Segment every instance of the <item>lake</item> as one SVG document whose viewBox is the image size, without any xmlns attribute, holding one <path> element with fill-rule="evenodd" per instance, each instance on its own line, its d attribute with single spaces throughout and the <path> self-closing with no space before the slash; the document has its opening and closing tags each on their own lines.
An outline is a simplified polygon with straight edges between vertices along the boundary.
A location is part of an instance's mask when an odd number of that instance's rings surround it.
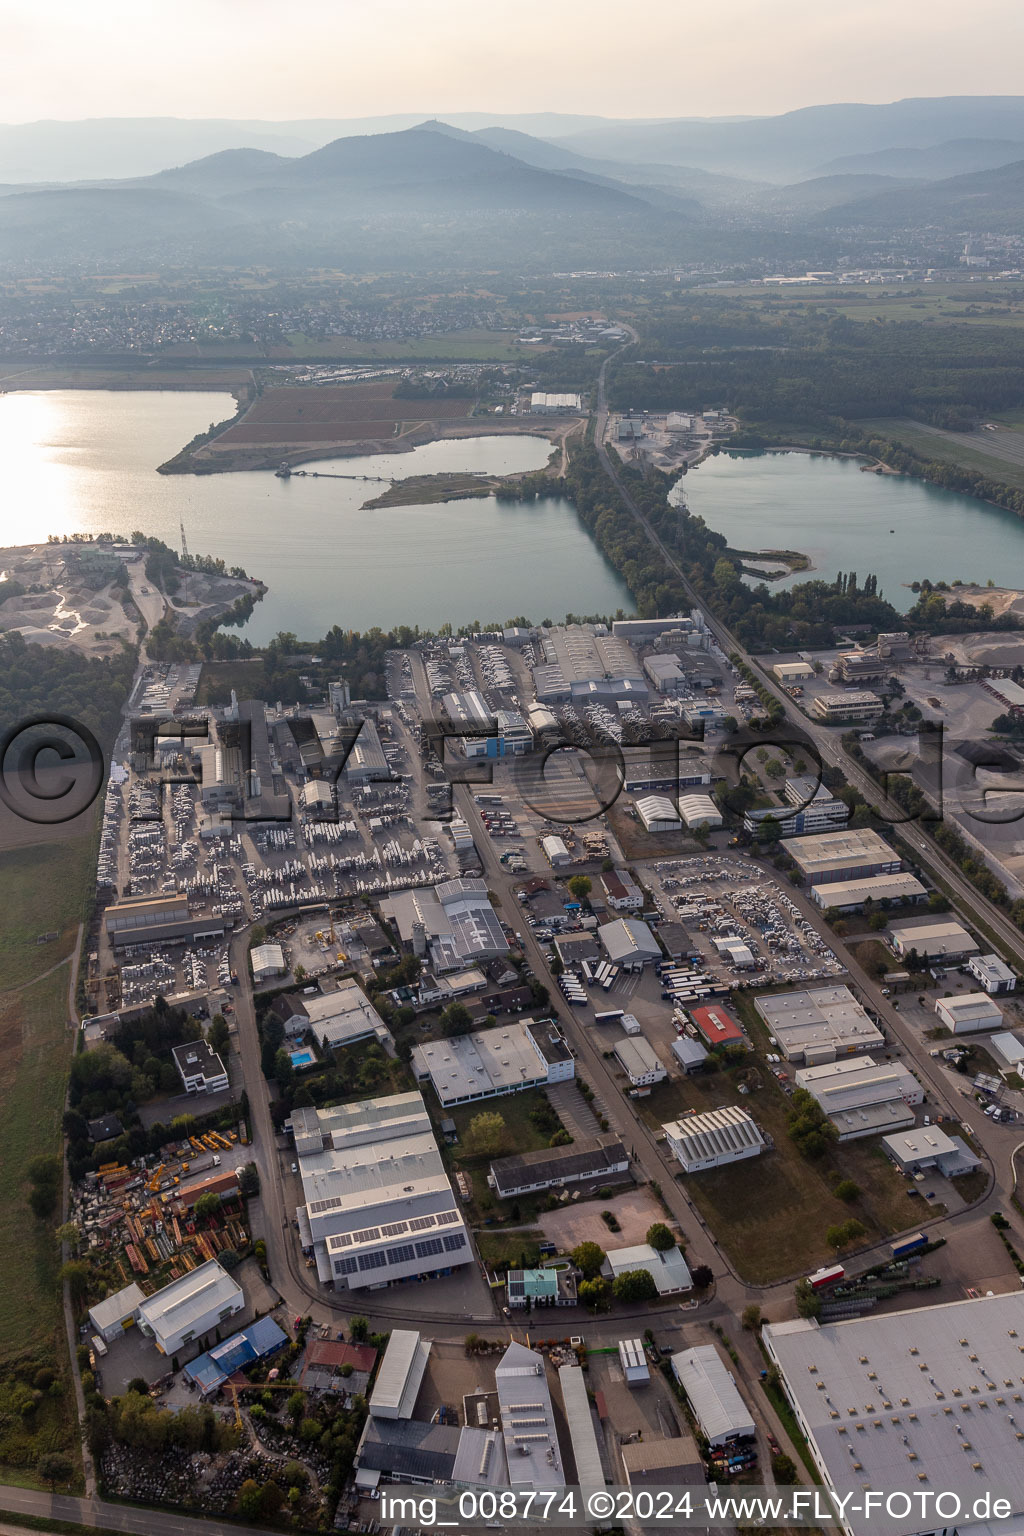
<svg viewBox="0 0 1024 1536">
<path fill-rule="evenodd" d="M 358 630 L 406 623 L 426 628 L 524 615 L 536 621 L 578 613 L 633 612 L 634 603 L 626 585 L 599 552 L 568 502 L 557 495 L 518 505 L 490 497 L 362 511 L 360 504 L 384 487 L 342 480 L 303 478 L 280 480 L 268 471 L 202 476 L 160 476 L 155 470 L 207 425 L 234 414 L 234 402 L 228 394 L 191 391 L 85 391 L 13 392 L 0 396 L 0 450 L 5 492 L 0 510 L 0 544 L 43 542 L 50 534 L 143 531 L 179 548 L 182 520 L 191 552 L 220 558 L 264 580 L 270 589 L 242 633 L 258 645 L 282 629 L 314 641 L 335 624 Z M 404 453 L 318 461 L 308 469 L 390 477 L 477 470 L 497 474 L 538 469 L 546 463 L 552 447 L 544 437 L 495 436 L 434 442 Z"/>
<path fill-rule="evenodd" d="M 1024 552 L 1024 522 L 1007 510 L 902 476 L 864 472 L 861 460 L 802 453 L 771 452 L 767 453 L 721 453 L 704 461 L 680 481 L 672 495 L 683 497 L 688 508 L 740 549 L 788 549 L 808 554 L 815 568 L 769 584 L 786 586 L 816 577 L 832 580 L 839 571 L 855 571 L 861 581 L 869 572 L 878 575 L 880 593 L 903 612 L 917 599 L 907 584 L 922 578 L 1018 584 Z"/>
</svg>

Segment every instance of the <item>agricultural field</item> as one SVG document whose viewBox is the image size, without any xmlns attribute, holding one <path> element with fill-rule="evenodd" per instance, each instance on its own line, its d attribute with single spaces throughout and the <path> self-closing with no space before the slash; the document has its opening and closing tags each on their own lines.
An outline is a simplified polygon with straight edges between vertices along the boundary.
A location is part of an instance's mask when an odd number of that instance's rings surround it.
<svg viewBox="0 0 1024 1536">
<path fill-rule="evenodd" d="M 4 916 L 0 932 L 0 974 L 4 991 L 22 986 L 65 958 L 75 946 L 78 924 L 83 918 L 92 880 L 95 853 L 93 837 L 85 836 L 72 840 L 50 842 L 0 851 L 0 895 Z M 41 944 L 36 940 L 53 932 L 58 937 Z"/>
<path fill-rule="evenodd" d="M 926 458 L 955 464 L 978 472 L 1019 489 L 1024 489 L 1024 430 L 1018 418 L 1020 413 L 1009 413 L 991 418 L 997 429 L 993 432 L 983 429 L 970 432 L 949 431 L 905 418 L 868 419 L 858 424 L 865 430 L 876 432 L 900 443 Z"/>
<path fill-rule="evenodd" d="M 519 345 L 513 336 L 482 330 L 466 330 L 399 341 L 370 341 L 349 336 L 338 336 L 322 339 L 293 334 L 288 337 L 288 346 L 271 348 L 268 355 L 271 359 L 385 361 L 515 361 L 524 359 L 549 348 Z"/>
<path fill-rule="evenodd" d="M 746 301 L 760 301 L 761 306 L 798 313 L 810 309 L 855 320 L 933 321 L 942 323 L 1000 325 L 1016 328 L 1024 326 L 1024 305 L 1019 282 L 1005 285 L 986 283 L 901 286 L 897 284 L 822 286 L 739 286 L 727 292 Z"/>
<path fill-rule="evenodd" d="M 238 423 L 230 427 L 215 440 L 216 450 L 273 445 L 282 449 L 401 437 L 403 425 L 429 420 L 449 420 L 469 416 L 472 402 L 465 397 L 424 401 L 394 398 L 395 379 L 376 379 L 350 385 L 314 387 L 273 388 L 266 390 Z"/>
</svg>

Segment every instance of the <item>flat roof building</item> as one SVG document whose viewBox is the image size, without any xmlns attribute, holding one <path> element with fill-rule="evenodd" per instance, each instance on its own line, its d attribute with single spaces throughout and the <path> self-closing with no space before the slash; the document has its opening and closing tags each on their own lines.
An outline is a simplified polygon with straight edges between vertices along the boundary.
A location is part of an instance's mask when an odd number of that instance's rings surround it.
<svg viewBox="0 0 1024 1536">
<path fill-rule="evenodd" d="M 411 1062 L 418 1082 L 430 1081 L 441 1105 L 447 1106 L 490 1098 L 571 1079 L 575 1073 L 574 1059 L 555 1023 L 527 1018 L 475 1033 L 419 1044 L 413 1048 Z"/>
<path fill-rule="evenodd" d="M 944 1177 L 955 1177 L 968 1172 L 979 1166 L 981 1160 L 968 1149 L 961 1138 L 949 1136 L 937 1125 L 919 1127 L 885 1136 L 881 1141 L 886 1153 L 903 1173 L 911 1175 L 923 1170 L 934 1169 Z"/>
<path fill-rule="evenodd" d="M 572 1454 L 576 1472 L 575 1484 L 584 1489 L 604 1488 L 606 1482 L 596 1425 L 588 1391 L 586 1375 L 577 1364 L 567 1364 L 559 1368 L 558 1375 Z"/>
<path fill-rule="evenodd" d="M 868 903 L 883 905 L 890 902 L 917 903 L 927 900 L 927 890 L 917 878 L 908 872 L 893 873 L 812 885 L 810 891 L 811 899 L 822 909 L 835 908 L 842 912 L 860 911 Z"/>
<path fill-rule="evenodd" d="M 133 1282 L 90 1307 L 88 1314 L 89 1322 L 93 1332 L 106 1342 L 110 1342 L 133 1324 L 138 1309 L 147 1299 L 137 1283 Z"/>
<path fill-rule="evenodd" d="M 968 971 L 979 983 L 983 990 L 992 995 L 1014 992 L 1016 985 L 1016 974 L 995 954 L 973 955 L 967 962 Z"/>
<path fill-rule="evenodd" d="M 669 1439 L 646 1439 L 621 1446 L 621 1456 L 627 1483 L 630 1488 L 644 1488 L 653 1490 L 684 1486 L 703 1486 L 707 1481 L 703 1462 L 692 1434 L 684 1433 Z"/>
<path fill-rule="evenodd" d="M 694 1173 L 724 1166 L 759 1155 L 765 1148 L 765 1139 L 750 1114 L 736 1105 L 728 1105 L 717 1109 L 662 1124 L 670 1148 L 685 1173 Z"/>
<path fill-rule="evenodd" d="M 937 998 L 935 1004 L 935 1012 L 943 1024 L 955 1034 L 970 1033 L 1001 1029 L 1003 1022 L 1003 1012 L 992 1000 L 987 992 L 977 992 L 944 998 Z"/>
<path fill-rule="evenodd" d="M 140 1330 L 153 1340 L 161 1354 L 172 1356 L 189 1343 L 198 1340 L 244 1309 L 245 1299 L 242 1290 L 216 1260 L 212 1259 L 174 1280 L 145 1300 L 136 1310 Z"/>
<path fill-rule="evenodd" d="M 309 995 L 294 995 L 288 999 L 291 1011 L 285 1032 L 296 1034 L 295 1019 L 306 1021 L 299 1026 L 301 1030 L 309 1029 L 323 1048 L 334 1049 L 373 1037 L 393 1054 L 393 1042 L 391 1034 L 380 1015 L 354 978 L 344 978 L 334 991 Z"/>
<path fill-rule="evenodd" d="M 416 1401 L 429 1358 L 430 1344 L 421 1340 L 420 1332 L 395 1328 L 391 1333 L 368 1404 L 370 1415 L 380 1419 L 412 1419 Z"/>
<path fill-rule="evenodd" d="M 910 1493 L 889 1511 L 884 1500 L 869 1515 L 849 1507 L 842 1523 L 849 1536 L 918 1536 L 942 1524 L 932 1507 L 923 1510 L 910 1489 L 938 1489 L 958 1499 L 963 1513 L 955 1520 L 961 1536 L 989 1536 L 994 1522 L 973 1513 L 979 1492 L 995 1487 L 1010 1507 L 1007 1529 L 1018 1529 L 1024 1509 L 1024 1458 L 1021 1454 L 1018 1363 L 1024 1329 L 1024 1292 L 1016 1291 L 824 1324 L 806 1318 L 765 1325 L 761 1335 L 769 1356 L 782 1372 L 783 1385 L 819 1471 L 829 1487 L 846 1493 L 852 1486 Z M 882 1396 L 894 1406 L 881 1411 Z"/>
<path fill-rule="evenodd" d="M 795 1074 L 796 1085 L 810 1092 L 836 1126 L 841 1142 L 880 1132 L 891 1132 L 915 1123 L 914 1107 L 923 1101 L 923 1090 L 920 1083 L 908 1069 L 895 1062 L 878 1063 L 866 1056 L 844 1058 L 829 1063 L 801 1068 Z"/>
<path fill-rule="evenodd" d="M 222 1060 L 205 1039 L 183 1043 L 172 1048 L 172 1056 L 186 1092 L 190 1093 L 216 1092 L 226 1090 L 229 1085 L 229 1077 Z"/>
<path fill-rule="evenodd" d="M 712 1343 L 683 1350 L 670 1357 L 673 1374 L 685 1393 L 698 1426 L 712 1450 L 733 1440 L 753 1438 L 756 1434 L 752 1416 L 737 1388 L 735 1380 Z"/>
<path fill-rule="evenodd" d="M 511 1342 L 494 1370 L 510 1486 L 525 1489 L 550 1489 L 564 1486 L 565 1477 L 543 1357 L 517 1342 Z"/>
<path fill-rule="evenodd" d="M 1018 1035 L 1012 1031 L 1004 1030 L 993 1034 L 987 1043 L 988 1048 L 996 1058 L 1002 1070 L 1020 1073 L 1024 1059 L 1024 1043 Z"/>
<path fill-rule="evenodd" d="M 161 942 L 176 943 L 204 937 L 216 938 L 224 936 L 225 920 L 213 914 L 189 915 L 187 895 L 181 894 L 128 899 L 109 905 L 104 915 L 104 924 L 112 946 L 117 948 Z"/>
<path fill-rule="evenodd" d="M 901 869 L 901 858 L 877 831 L 870 829 L 843 829 L 814 835 L 784 839 L 782 846 L 794 861 L 802 878 L 812 885 L 859 879 L 873 875 L 896 873 Z"/>
<path fill-rule="evenodd" d="M 429 954 L 435 972 L 461 970 L 485 960 L 507 954 L 509 945 L 489 898 L 485 881 L 474 878 L 445 880 L 432 889 L 424 888 L 396 893 L 379 903 L 381 914 L 395 925 L 404 948 L 421 955 Z"/>
<path fill-rule="evenodd" d="M 755 998 L 755 1006 L 782 1054 L 789 1060 L 810 1065 L 881 1048 L 885 1042 L 883 1034 L 871 1021 L 848 987 L 841 985 L 831 985 L 800 991 L 763 995 Z"/>
<path fill-rule="evenodd" d="M 819 694 L 814 698 L 811 709 L 816 718 L 828 724 L 852 723 L 870 721 L 878 718 L 883 712 L 884 706 L 881 699 L 871 691 L 852 691 Z"/>
<path fill-rule="evenodd" d="M 893 927 L 889 931 L 889 941 L 897 956 L 903 956 L 914 950 L 920 957 L 935 961 L 960 962 L 979 951 L 979 945 L 959 923 L 949 920 L 912 926 Z"/>
<path fill-rule="evenodd" d="M 686 684 L 686 675 L 681 666 L 679 656 L 672 653 L 655 653 L 646 657 L 643 663 L 644 672 L 655 689 L 660 694 L 671 694 L 679 692 Z"/>
</svg>

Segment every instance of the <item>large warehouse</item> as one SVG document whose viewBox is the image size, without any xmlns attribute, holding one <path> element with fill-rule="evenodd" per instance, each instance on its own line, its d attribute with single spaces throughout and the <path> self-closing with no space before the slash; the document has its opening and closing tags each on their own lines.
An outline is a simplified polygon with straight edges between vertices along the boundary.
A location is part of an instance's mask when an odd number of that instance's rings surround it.
<svg viewBox="0 0 1024 1536">
<path fill-rule="evenodd" d="M 500 1198 L 505 1199 L 553 1188 L 592 1181 L 619 1182 L 628 1175 L 629 1161 L 625 1147 L 618 1139 L 610 1136 L 599 1136 L 592 1139 L 577 1139 L 568 1145 L 546 1148 L 497 1159 L 490 1164 L 488 1182 Z"/>
<path fill-rule="evenodd" d="M 444 1274 L 473 1260 L 469 1237 L 420 1093 L 408 1093 L 323 1109 L 294 1109 L 289 1125 L 294 1139 L 305 1201 L 296 1211 L 302 1245 L 315 1261 L 320 1280 L 338 1290 L 384 1285 L 424 1275 Z"/>
<path fill-rule="evenodd" d="M 844 829 L 814 835 L 783 839 L 782 846 L 794 861 L 803 880 L 812 885 L 859 879 L 873 875 L 895 873 L 901 869 L 901 859 L 880 834 L 872 829 Z"/>
<path fill-rule="evenodd" d="M 917 926 L 893 927 L 889 934 L 889 941 L 897 956 L 904 956 L 912 950 L 922 957 L 934 962 L 957 963 L 978 952 L 980 946 L 959 923 L 949 920 L 932 923 L 923 923 Z"/>
<path fill-rule="evenodd" d="M 275 1000 L 274 1011 L 284 1025 L 286 1034 L 294 1036 L 310 1030 L 322 1046 L 332 1049 L 372 1037 L 390 1050 L 393 1043 L 390 1033 L 382 1018 L 353 977 L 339 981 L 334 991 L 309 995 L 292 994 Z"/>
<path fill-rule="evenodd" d="M 936 999 L 934 1011 L 942 1023 L 954 1034 L 999 1030 L 1003 1027 L 1003 1013 L 987 992 L 983 991 Z"/>
<path fill-rule="evenodd" d="M 681 829 L 682 821 L 673 803 L 668 797 L 660 795 L 645 795 L 636 800 L 636 809 L 646 831 L 653 833 L 676 831 Z"/>
<path fill-rule="evenodd" d="M 987 1536 L 998 1527 L 1018 1532 L 1024 1508 L 1024 1456 L 1021 1452 L 1021 1351 L 1024 1347 L 1024 1291 L 1017 1291 L 825 1324 L 804 1318 L 766 1325 L 761 1335 L 769 1356 L 781 1371 L 786 1392 L 822 1477 L 831 1488 L 845 1493 L 853 1487 L 909 1494 L 890 1511 L 882 1500 L 867 1517 L 861 1497 L 853 1500 L 842 1523 L 849 1536 L 917 1536 L 954 1523 L 961 1536 Z M 938 1490 L 960 1498 L 965 1514 L 954 1520 L 937 1516 L 934 1505 L 924 1511 L 912 1494 L 917 1490 Z M 1007 1500 L 1013 1519 L 996 1523 L 975 1513 L 975 1500 L 989 1490 Z"/>
<path fill-rule="evenodd" d="M 681 1351 L 671 1356 L 672 1371 L 684 1392 L 697 1423 L 710 1448 L 719 1447 L 732 1440 L 753 1438 L 756 1432 L 752 1416 L 737 1388 L 735 1380 L 713 1344 L 704 1344 Z"/>
<path fill-rule="evenodd" d="M 430 1081 L 441 1104 L 445 1107 L 495 1097 L 574 1078 L 575 1061 L 554 1021 L 527 1018 L 479 1032 L 415 1045 L 410 1062 L 418 1082 Z"/>
<path fill-rule="evenodd" d="M 399 892 L 380 903 L 381 914 L 394 924 L 404 947 L 417 953 L 428 951 L 435 972 L 460 970 L 484 960 L 506 954 L 509 946 L 499 920 L 490 903 L 484 881 L 476 878 L 446 880 L 435 887 Z"/>
<path fill-rule="evenodd" d="M 705 826 L 712 830 L 720 828 L 723 823 L 722 813 L 710 795 L 697 792 L 691 792 L 680 795 L 678 803 L 679 812 L 689 829 Z"/>
<path fill-rule="evenodd" d="M 759 1155 L 765 1147 L 764 1138 L 751 1116 L 737 1105 L 727 1106 L 667 1123 L 662 1126 L 671 1150 L 687 1174 L 720 1167 Z"/>
<path fill-rule="evenodd" d="M 613 1052 L 633 1088 L 647 1088 L 667 1078 L 667 1071 L 651 1045 L 642 1034 L 633 1038 L 627 1037 L 615 1042 Z"/>
<path fill-rule="evenodd" d="M 822 909 L 835 908 L 842 912 L 859 911 L 869 902 L 883 904 L 888 902 L 917 903 L 927 899 L 927 890 L 917 878 L 908 872 L 893 873 L 813 885 L 810 890 L 811 899 Z"/>
<path fill-rule="evenodd" d="M 245 1300 L 242 1290 L 215 1258 L 211 1259 L 165 1286 L 144 1301 L 137 1309 L 137 1320 L 141 1332 L 152 1339 L 160 1352 L 170 1357 L 190 1343 L 201 1339 L 244 1308 Z"/>
<path fill-rule="evenodd" d="M 787 1060 L 809 1064 L 833 1061 L 838 1058 L 876 1049 L 884 1046 L 884 1037 L 846 986 L 833 985 L 802 991 L 764 995 L 755 998 L 755 1005 L 779 1050 Z"/>
<path fill-rule="evenodd" d="M 598 930 L 598 937 L 609 961 L 628 970 L 640 970 L 645 964 L 663 959 L 660 947 L 647 924 L 638 919 L 621 918 L 603 925 Z"/>
<path fill-rule="evenodd" d="M 796 1085 L 811 1093 L 838 1129 L 840 1142 L 880 1132 L 892 1132 L 915 1123 L 914 1107 L 923 1101 L 923 1090 L 920 1083 L 905 1067 L 894 1062 L 878 1063 L 865 1055 L 802 1068 L 795 1073 Z"/>
</svg>

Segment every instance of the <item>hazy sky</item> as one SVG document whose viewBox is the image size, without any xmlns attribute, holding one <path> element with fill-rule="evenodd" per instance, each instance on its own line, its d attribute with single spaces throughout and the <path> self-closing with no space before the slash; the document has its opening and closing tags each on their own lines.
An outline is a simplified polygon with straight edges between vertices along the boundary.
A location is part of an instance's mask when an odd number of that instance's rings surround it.
<svg viewBox="0 0 1024 1536">
<path fill-rule="evenodd" d="M 592 112 L 610 116 L 722 115 L 775 112 L 827 101 L 883 101 L 913 95 L 1016 94 L 1023 89 L 1024 4 L 1014 0 L 784 0 L 491 0 L 140 0 L 0 0 L 0 118 L 6 121 L 128 115 L 285 118 L 470 110 Z"/>
</svg>

